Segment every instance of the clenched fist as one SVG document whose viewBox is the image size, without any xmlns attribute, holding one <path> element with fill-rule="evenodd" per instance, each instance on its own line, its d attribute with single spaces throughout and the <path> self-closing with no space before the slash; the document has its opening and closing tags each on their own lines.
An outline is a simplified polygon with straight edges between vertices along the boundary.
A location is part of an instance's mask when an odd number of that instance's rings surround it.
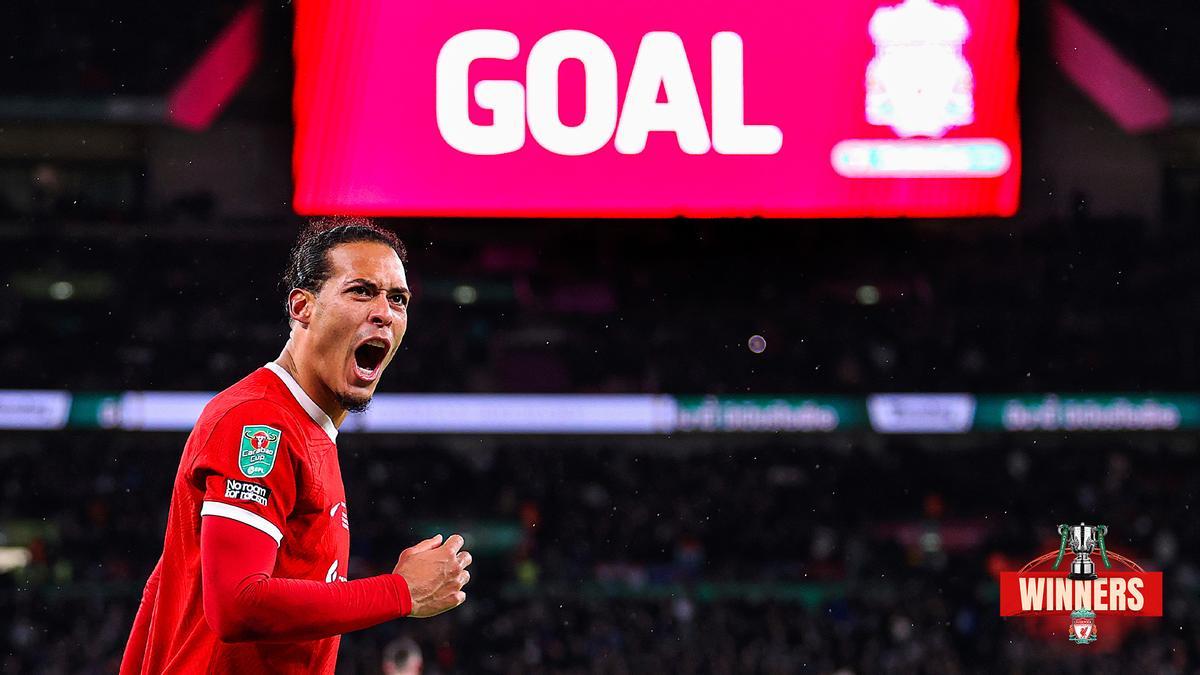
<svg viewBox="0 0 1200 675">
<path fill-rule="evenodd" d="M 473 559 L 469 552 L 460 550 L 465 540 L 458 534 L 451 535 L 443 544 L 440 534 L 403 550 L 392 573 L 403 576 L 408 585 L 412 600 L 412 617 L 422 618 L 434 616 L 462 604 L 467 597 L 461 588 L 470 580 L 470 574 L 466 569 Z"/>
</svg>

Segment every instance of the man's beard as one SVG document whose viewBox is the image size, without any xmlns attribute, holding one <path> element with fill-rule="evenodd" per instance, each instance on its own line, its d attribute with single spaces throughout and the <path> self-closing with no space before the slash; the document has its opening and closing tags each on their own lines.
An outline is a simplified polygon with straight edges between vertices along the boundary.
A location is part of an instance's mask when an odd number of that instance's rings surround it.
<svg viewBox="0 0 1200 675">
<path fill-rule="evenodd" d="M 346 394 L 337 394 L 337 401 L 340 407 L 349 412 L 354 413 L 361 413 L 368 409 L 372 399 L 370 395 L 363 397 Z"/>
</svg>

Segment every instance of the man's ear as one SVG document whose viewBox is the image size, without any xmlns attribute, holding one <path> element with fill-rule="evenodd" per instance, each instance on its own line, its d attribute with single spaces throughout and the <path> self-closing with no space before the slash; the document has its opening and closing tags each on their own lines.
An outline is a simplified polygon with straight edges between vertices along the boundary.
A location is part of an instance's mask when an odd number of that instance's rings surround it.
<svg viewBox="0 0 1200 675">
<path fill-rule="evenodd" d="M 315 309 L 315 296 L 310 291 L 303 289 L 295 288 L 289 293 L 288 302 L 289 317 L 294 321 L 306 326 L 312 320 L 312 314 Z"/>
</svg>

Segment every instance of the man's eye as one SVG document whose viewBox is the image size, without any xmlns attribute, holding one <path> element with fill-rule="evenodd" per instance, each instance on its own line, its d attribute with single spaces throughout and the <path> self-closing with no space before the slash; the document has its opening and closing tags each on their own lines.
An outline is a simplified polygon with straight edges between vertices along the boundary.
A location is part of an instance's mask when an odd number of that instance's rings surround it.
<svg viewBox="0 0 1200 675">
<path fill-rule="evenodd" d="M 395 294 L 390 297 L 391 302 L 404 306 L 407 306 L 407 300 L 405 296 L 399 294 Z"/>
<path fill-rule="evenodd" d="M 360 285 L 359 287 L 353 287 L 350 292 L 360 295 L 369 295 L 369 289 Z"/>
</svg>

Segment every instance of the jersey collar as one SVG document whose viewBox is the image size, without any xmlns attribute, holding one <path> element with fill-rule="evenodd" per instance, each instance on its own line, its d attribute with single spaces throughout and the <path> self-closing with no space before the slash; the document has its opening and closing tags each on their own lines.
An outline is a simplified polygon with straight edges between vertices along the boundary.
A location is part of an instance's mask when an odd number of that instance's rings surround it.
<svg viewBox="0 0 1200 675">
<path fill-rule="evenodd" d="M 332 441 L 336 442 L 338 431 L 331 419 L 308 395 L 294 378 L 284 368 L 273 362 L 267 362 L 264 367 L 276 374 L 282 381 L 300 405 L 315 423 L 323 429 Z"/>
</svg>

